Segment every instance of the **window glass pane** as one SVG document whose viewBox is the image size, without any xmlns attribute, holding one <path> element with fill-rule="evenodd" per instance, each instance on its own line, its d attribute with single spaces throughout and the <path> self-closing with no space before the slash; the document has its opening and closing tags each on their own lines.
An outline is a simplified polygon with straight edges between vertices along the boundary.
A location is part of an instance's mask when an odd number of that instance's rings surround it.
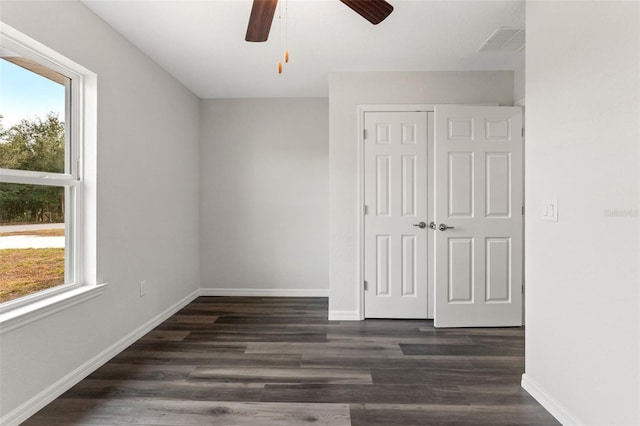
<svg viewBox="0 0 640 426">
<path fill-rule="evenodd" d="M 15 55 L 5 49 L 0 50 L 0 168 L 46 172 L 65 173 L 65 159 L 68 155 L 65 140 L 66 89 L 69 85 L 69 79 L 62 75 L 29 59 Z"/>
<path fill-rule="evenodd" d="M 64 187 L 0 183 L 0 303 L 53 287 L 65 283 L 65 232 L 64 215 L 66 199 Z"/>
</svg>

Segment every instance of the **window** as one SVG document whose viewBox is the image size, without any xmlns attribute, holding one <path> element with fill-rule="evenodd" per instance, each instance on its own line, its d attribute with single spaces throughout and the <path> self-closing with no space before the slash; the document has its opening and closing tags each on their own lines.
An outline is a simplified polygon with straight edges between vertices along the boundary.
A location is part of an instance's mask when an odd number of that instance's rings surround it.
<svg viewBox="0 0 640 426">
<path fill-rule="evenodd" d="M 3 24 L 0 37 L 0 313 L 54 297 L 73 290 L 92 281 L 85 267 L 95 253 L 95 248 L 87 247 L 87 241 L 95 241 L 85 235 L 87 214 L 95 204 L 95 195 L 87 206 L 84 194 L 88 181 L 95 181 L 95 148 L 87 150 L 86 112 L 91 110 L 86 104 L 87 79 L 92 80 L 95 91 L 95 76 L 83 68 Z"/>
</svg>

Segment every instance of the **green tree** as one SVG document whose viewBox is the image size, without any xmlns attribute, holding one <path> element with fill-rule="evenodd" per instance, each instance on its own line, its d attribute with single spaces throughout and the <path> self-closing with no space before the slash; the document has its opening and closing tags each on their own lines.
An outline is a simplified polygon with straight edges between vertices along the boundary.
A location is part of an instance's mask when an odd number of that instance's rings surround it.
<svg viewBox="0 0 640 426">
<path fill-rule="evenodd" d="M 55 114 L 49 113 L 45 119 L 37 118 L 31 120 L 25 119 L 5 130 L 0 130 L 0 167 L 14 169 L 60 173 L 64 172 L 65 139 L 64 134 L 64 125 Z"/>
<path fill-rule="evenodd" d="M 24 119 L 7 129 L 0 128 L 0 168 L 34 171 L 64 173 L 65 148 L 64 123 L 60 121 L 56 114 L 51 113 L 44 119 L 38 118 L 31 120 Z M 64 220 L 64 192 L 63 188 L 37 185 L 32 185 L 0 183 L 0 222 L 59 222 Z"/>
</svg>

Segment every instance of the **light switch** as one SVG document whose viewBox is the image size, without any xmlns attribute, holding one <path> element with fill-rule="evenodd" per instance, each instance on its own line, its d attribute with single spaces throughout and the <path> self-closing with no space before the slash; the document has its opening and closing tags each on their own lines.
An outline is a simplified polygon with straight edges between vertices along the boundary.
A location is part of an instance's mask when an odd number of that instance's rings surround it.
<svg viewBox="0 0 640 426">
<path fill-rule="evenodd" d="M 557 200 L 542 200 L 542 206 L 541 219 L 547 221 L 551 221 L 558 222 L 558 204 Z"/>
</svg>

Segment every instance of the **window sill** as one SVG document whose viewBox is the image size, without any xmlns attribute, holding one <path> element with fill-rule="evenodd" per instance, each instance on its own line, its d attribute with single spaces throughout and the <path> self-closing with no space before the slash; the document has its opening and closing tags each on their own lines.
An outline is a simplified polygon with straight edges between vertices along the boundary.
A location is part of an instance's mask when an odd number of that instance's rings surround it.
<svg viewBox="0 0 640 426">
<path fill-rule="evenodd" d="M 0 335 L 63 310 L 96 297 L 102 294 L 107 283 L 93 285 L 85 285 L 63 293 L 22 306 L 0 314 Z"/>
</svg>

